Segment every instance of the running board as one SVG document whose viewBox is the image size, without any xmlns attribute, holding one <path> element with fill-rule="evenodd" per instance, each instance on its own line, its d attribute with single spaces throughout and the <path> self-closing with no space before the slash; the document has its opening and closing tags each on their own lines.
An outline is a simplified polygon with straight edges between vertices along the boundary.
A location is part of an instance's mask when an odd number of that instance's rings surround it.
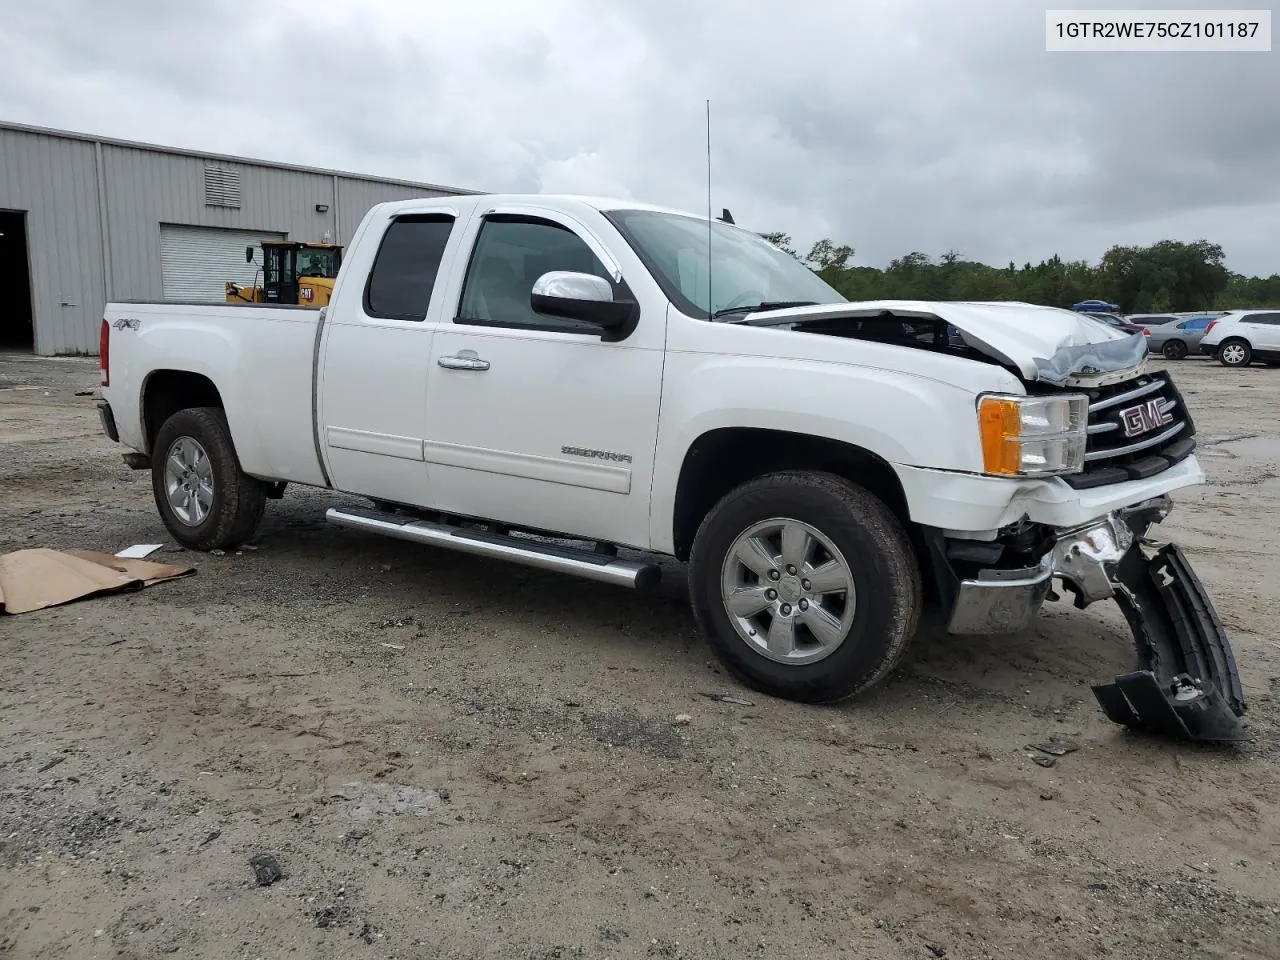
<svg viewBox="0 0 1280 960">
<path fill-rule="evenodd" d="M 636 589 L 648 588 L 660 580 L 661 570 L 656 564 L 626 560 L 600 553 L 567 547 L 544 541 L 498 534 L 391 514 L 329 508 L 325 519 L 334 524 L 484 557 L 495 558 L 545 570 L 570 574 L 583 578 Z"/>
</svg>

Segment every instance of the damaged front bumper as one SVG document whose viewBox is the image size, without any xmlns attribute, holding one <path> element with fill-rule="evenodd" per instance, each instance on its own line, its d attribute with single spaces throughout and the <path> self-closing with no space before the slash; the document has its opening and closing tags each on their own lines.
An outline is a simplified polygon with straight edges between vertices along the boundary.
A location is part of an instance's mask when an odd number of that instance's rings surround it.
<svg viewBox="0 0 1280 960">
<path fill-rule="evenodd" d="M 1079 609 L 1099 600 L 1115 599 L 1133 631 L 1140 669 L 1091 688 L 1105 713 L 1112 721 L 1138 729 L 1189 740 L 1236 741 L 1248 738 L 1241 720 L 1246 708 L 1230 642 L 1208 596 L 1180 548 L 1172 543 L 1158 548 L 1145 539 L 1149 527 L 1165 518 L 1173 505 L 1167 495 L 1109 514 L 1087 525 L 1056 531 L 1035 565 L 1016 568 L 985 567 L 962 579 L 955 575 L 945 544 L 936 539 L 930 547 L 949 575 L 941 580 L 950 600 L 949 632 L 960 634 L 1008 633 L 1029 627 L 1046 599 L 1054 596 L 1055 579 L 1072 594 Z"/>
</svg>

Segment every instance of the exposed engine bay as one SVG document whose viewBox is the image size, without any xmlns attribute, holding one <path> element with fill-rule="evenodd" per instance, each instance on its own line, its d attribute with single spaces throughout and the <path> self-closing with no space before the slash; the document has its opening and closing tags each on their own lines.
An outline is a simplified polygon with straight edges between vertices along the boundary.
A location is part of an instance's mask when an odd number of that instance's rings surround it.
<svg viewBox="0 0 1280 960">
<path fill-rule="evenodd" d="M 798 323 L 797 328 L 807 332 L 945 353 L 983 362 L 1000 363 L 1000 359 L 971 344 L 955 326 L 935 316 L 908 316 L 885 310 L 871 316 L 826 318 Z"/>
<path fill-rule="evenodd" d="M 1145 337 L 1118 333 L 1084 314 L 1027 304 L 947 304 L 947 310 L 927 309 L 906 303 L 884 301 L 874 304 L 832 304 L 758 312 L 734 321 L 754 326 L 785 326 L 798 331 L 925 350 L 1003 366 L 1028 383 L 1037 382 L 1058 387 L 1100 387 L 1133 377 L 1144 369 L 1147 356 Z M 1027 355 L 1028 333 L 1036 333 L 1044 355 Z"/>
</svg>

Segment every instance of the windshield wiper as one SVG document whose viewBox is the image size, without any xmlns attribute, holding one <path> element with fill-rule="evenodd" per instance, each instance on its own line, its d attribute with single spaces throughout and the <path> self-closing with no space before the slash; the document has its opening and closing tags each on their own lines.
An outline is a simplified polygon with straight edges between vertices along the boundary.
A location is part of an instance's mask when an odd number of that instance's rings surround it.
<svg viewBox="0 0 1280 960">
<path fill-rule="evenodd" d="M 725 316 L 736 314 L 746 314 L 761 311 L 782 309 L 813 305 L 817 305 L 816 301 L 794 300 L 790 301 L 770 301 L 724 308 L 713 313 L 711 319 L 718 319 Z"/>
</svg>

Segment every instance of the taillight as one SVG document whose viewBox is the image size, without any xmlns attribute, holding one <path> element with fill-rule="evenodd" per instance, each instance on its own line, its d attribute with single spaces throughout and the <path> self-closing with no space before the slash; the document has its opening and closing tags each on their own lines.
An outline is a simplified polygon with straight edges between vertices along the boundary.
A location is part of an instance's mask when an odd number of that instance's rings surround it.
<svg viewBox="0 0 1280 960">
<path fill-rule="evenodd" d="M 1148 337 L 1150 336 L 1150 332 L 1149 328 L 1145 327 L 1144 327 L 1142 331 L 1143 335 Z"/>
<path fill-rule="evenodd" d="M 1205 332 L 1206 336 L 1214 327 L 1218 321 L 1216 319 L 1210 321 L 1206 328 Z"/>
<path fill-rule="evenodd" d="M 103 318 L 100 329 L 100 345 L 99 349 L 101 376 L 101 387 L 109 387 L 109 333 L 110 327 L 107 320 Z"/>
</svg>

